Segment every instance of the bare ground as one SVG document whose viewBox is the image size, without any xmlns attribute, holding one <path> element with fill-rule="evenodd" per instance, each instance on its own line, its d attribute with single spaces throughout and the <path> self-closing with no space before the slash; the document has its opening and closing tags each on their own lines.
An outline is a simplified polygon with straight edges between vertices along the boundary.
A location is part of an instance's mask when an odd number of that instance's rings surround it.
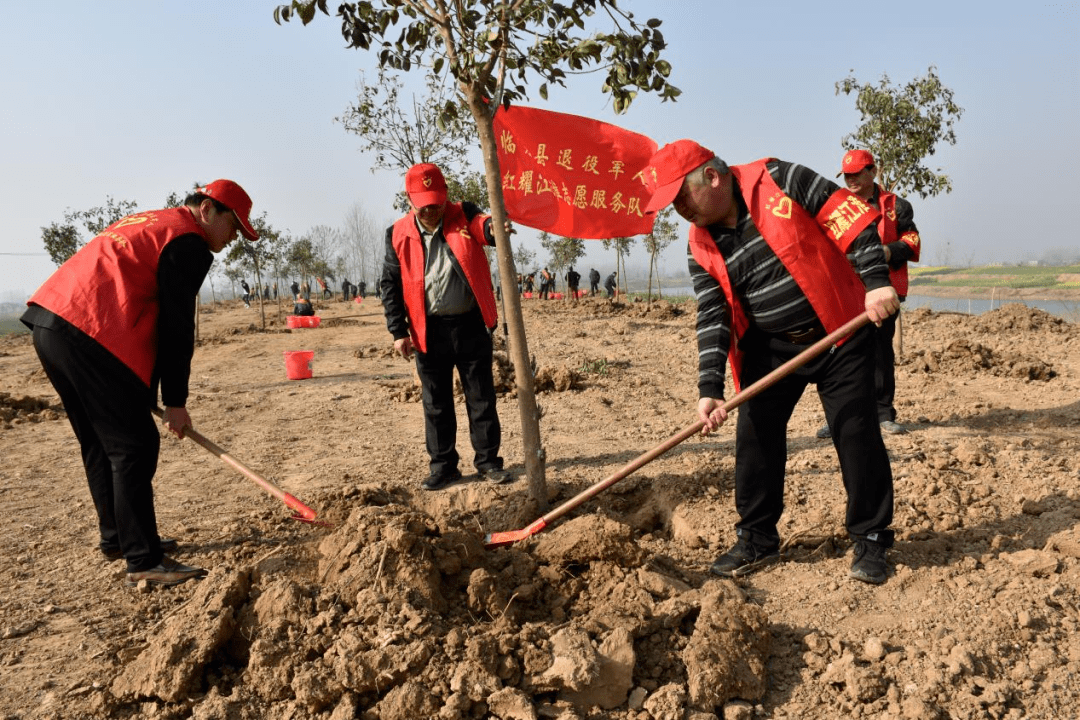
<svg viewBox="0 0 1080 720">
<path fill-rule="evenodd" d="M 880 588 L 847 579 L 850 546 L 843 530 L 843 493 L 832 446 L 813 437 L 822 415 L 813 392 L 802 399 L 790 426 L 783 563 L 739 582 L 713 579 L 706 568 L 733 540 L 733 429 L 687 441 L 532 538 L 509 548 L 484 549 L 485 533 L 522 528 L 538 516 L 524 479 L 498 487 L 475 480 L 462 428 L 465 481 L 435 494 L 418 489 L 426 470 L 421 413 L 410 364 L 391 355 L 380 307 L 370 299 L 361 305 L 329 303 L 318 329 L 258 328 L 258 314 L 237 303 L 203 308 L 189 407 L 198 429 L 255 470 L 312 506 L 332 528 L 295 522 L 283 505 L 194 443 L 165 436 L 155 485 L 161 534 L 180 539 L 179 559 L 212 569 L 208 578 L 171 589 L 125 588 L 122 562 L 107 563 L 96 550 L 95 523 L 74 437 L 26 337 L 0 339 L 0 544 L 0 718 L 445 718 L 669 720 L 688 718 L 1065 718 L 1080 714 L 1080 470 L 1080 333 L 1076 326 L 1016 304 L 976 317 L 919 310 L 905 313 L 897 408 L 911 434 L 886 437 L 897 487 L 895 571 Z M 693 306 L 525 301 L 525 318 L 538 377 L 549 494 L 554 507 L 691 424 L 696 396 Z M 499 397 L 508 467 L 523 473 L 517 403 L 511 390 Z M 314 350 L 313 379 L 286 380 L 282 352 Z M 504 354 L 496 371 L 504 391 L 513 387 Z"/>
</svg>

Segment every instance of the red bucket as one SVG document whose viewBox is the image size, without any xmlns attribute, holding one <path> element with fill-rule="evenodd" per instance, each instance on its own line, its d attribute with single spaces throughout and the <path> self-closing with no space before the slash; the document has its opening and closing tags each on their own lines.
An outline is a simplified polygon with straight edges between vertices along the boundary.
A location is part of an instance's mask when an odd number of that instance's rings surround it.
<svg viewBox="0 0 1080 720">
<path fill-rule="evenodd" d="M 312 366 L 314 351 L 286 351 L 283 353 L 285 362 L 288 379 L 295 380 L 306 379 L 312 377 Z"/>
<path fill-rule="evenodd" d="M 286 316 L 287 324 L 287 328 L 297 328 L 302 327 L 301 323 L 302 317 L 293 315 Z"/>
<path fill-rule="evenodd" d="M 312 328 L 318 328 L 321 320 L 320 316 L 304 316 L 300 318 L 302 322 L 302 327 Z"/>
</svg>

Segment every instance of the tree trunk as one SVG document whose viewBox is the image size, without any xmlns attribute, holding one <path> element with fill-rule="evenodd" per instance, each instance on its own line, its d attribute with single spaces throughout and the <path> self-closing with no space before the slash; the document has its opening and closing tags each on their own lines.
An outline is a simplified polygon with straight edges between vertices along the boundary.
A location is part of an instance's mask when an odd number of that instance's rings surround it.
<svg viewBox="0 0 1080 720">
<path fill-rule="evenodd" d="M 651 252 L 650 259 L 647 295 L 647 302 L 651 302 L 652 298 L 651 294 L 652 286 L 653 270 L 656 263 L 656 254 Z"/>
<path fill-rule="evenodd" d="M 621 251 L 618 253 L 617 266 L 621 265 L 618 278 L 621 283 L 622 289 L 622 293 L 624 296 L 628 296 L 629 289 L 628 288 L 628 278 L 627 278 L 625 261 L 626 255 Z M 617 288 L 619 284 L 617 281 Z"/>
<path fill-rule="evenodd" d="M 510 356 L 514 367 L 522 432 L 523 454 L 530 495 L 540 513 L 547 512 L 548 506 L 545 466 L 546 459 L 540 436 L 538 407 L 536 403 L 534 378 L 531 367 L 520 302 L 516 286 L 516 272 L 509 235 L 506 231 L 507 214 L 501 187 L 501 176 L 491 112 L 476 92 L 470 92 L 467 97 L 470 110 L 476 124 L 484 159 L 486 180 L 492 219 L 492 229 L 495 236 L 501 289 L 510 342 Z"/>
<path fill-rule="evenodd" d="M 253 250 L 252 255 L 256 278 L 256 293 L 258 296 L 262 330 L 266 331 L 266 318 L 263 297 L 263 284 L 261 278 L 261 271 L 258 259 L 257 252 Z"/>
</svg>

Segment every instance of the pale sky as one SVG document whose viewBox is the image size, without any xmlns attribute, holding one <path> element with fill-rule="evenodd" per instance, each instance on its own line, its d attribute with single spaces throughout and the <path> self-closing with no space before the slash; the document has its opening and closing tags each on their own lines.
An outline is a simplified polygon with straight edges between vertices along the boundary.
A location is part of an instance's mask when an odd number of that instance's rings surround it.
<svg viewBox="0 0 1080 720">
<path fill-rule="evenodd" d="M 375 69 L 374 55 L 344 48 L 338 18 L 320 15 L 306 28 L 296 21 L 278 27 L 271 18 L 275 2 L 59 0 L 10 6 L 0 27 L 3 170 L 0 301 L 24 300 L 55 268 L 43 251 L 40 228 L 61 219 L 65 210 L 103 205 L 107 196 L 136 201 L 141 209 L 159 208 L 168 194 L 222 176 L 241 182 L 273 225 L 299 235 L 318 225 L 340 226 L 349 208 L 359 201 L 372 217 L 393 221 L 392 195 L 403 186 L 400 173 L 370 172 L 372 159 L 359 151 L 360 142 L 334 121 L 355 97 L 359 71 Z M 860 122 L 852 96 L 835 96 L 834 85 L 852 71 L 861 81 L 876 81 L 886 72 L 896 86 L 923 74 L 931 64 L 965 112 L 956 128 L 958 145 L 941 147 L 931 162 L 954 181 L 953 193 L 927 199 L 911 198 L 924 245 L 923 264 L 979 264 L 1038 259 L 1051 248 L 1077 248 L 1076 202 L 1068 183 L 1080 161 L 1080 25 L 1078 3 L 911 2 L 873 5 L 833 2 L 736 3 L 725 0 L 621 1 L 639 19 L 661 18 L 674 84 L 684 92 L 676 104 L 641 96 L 625 116 L 613 115 L 596 74 L 570 78 L 570 89 L 542 101 L 533 82 L 529 105 L 613 122 L 663 142 L 693 137 L 733 164 L 770 156 L 801 163 L 832 178 L 839 169 L 842 137 Z M 615 259 L 596 242 L 579 268 L 594 265 L 607 275 Z M 685 270 L 685 242 L 681 239 L 663 258 L 668 273 Z M 530 229 L 518 235 L 546 258 Z"/>
</svg>

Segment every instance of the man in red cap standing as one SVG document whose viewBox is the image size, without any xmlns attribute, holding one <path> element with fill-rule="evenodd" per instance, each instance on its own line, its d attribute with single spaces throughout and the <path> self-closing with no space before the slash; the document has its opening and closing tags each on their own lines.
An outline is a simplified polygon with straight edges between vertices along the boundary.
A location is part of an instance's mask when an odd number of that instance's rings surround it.
<svg viewBox="0 0 1080 720">
<path fill-rule="evenodd" d="M 158 535 L 152 484 L 157 465 L 160 437 L 150 410 L 156 405 L 159 383 L 166 427 L 180 438 L 192 423 L 186 407 L 191 360 L 194 348 L 195 300 L 215 253 L 219 253 L 241 233 L 251 241 L 259 237 L 250 224 L 251 199 L 243 189 L 231 180 L 218 180 L 189 194 L 181 207 L 132 214 L 111 225 L 72 256 L 33 294 L 21 319 L 32 331 L 35 348 L 45 371 L 59 395 L 81 447 L 83 461 L 99 523 L 101 552 L 109 559 L 126 558 L 128 584 L 172 585 L 205 575 L 205 570 L 181 564 L 164 554 L 176 549 L 176 540 L 162 540 Z"/>
<path fill-rule="evenodd" d="M 730 167 L 709 150 L 687 139 L 663 146 L 650 161 L 644 176 L 653 193 L 646 212 L 656 212 L 672 202 L 679 215 L 691 222 L 689 264 L 698 303 L 699 399 L 696 411 L 710 433 L 728 418 L 723 408 L 725 361 L 730 362 L 736 388 L 753 383 L 865 310 L 874 323 L 880 323 L 899 308 L 896 292 L 890 285 L 883 250 L 875 228 L 878 212 L 846 189 L 800 165 L 772 159 Z M 850 577 L 879 585 L 887 578 L 886 549 L 892 545 L 893 485 L 890 464 L 875 415 L 873 366 L 874 348 L 873 328 L 866 327 L 743 403 L 739 409 L 736 432 L 735 498 L 738 515 L 736 544 L 709 567 L 722 577 L 739 577 L 780 559 L 777 524 L 783 511 L 787 423 L 807 384 L 815 384 L 832 428 L 847 497 L 846 527 L 855 544 Z"/>
<path fill-rule="evenodd" d="M 901 304 L 906 298 L 908 287 L 907 262 L 918 262 L 921 250 L 921 240 L 913 219 L 913 209 L 908 201 L 884 190 L 876 182 L 877 171 L 872 154 L 865 150 L 850 150 L 843 156 L 841 173 L 849 190 L 881 212 L 878 229 L 890 275 L 890 282 L 896 290 Z M 878 418 L 882 431 L 894 434 L 904 434 L 907 430 L 896 421 L 895 398 L 895 358 L 893 343 L 898 313 L 883 320 L 876 334 L 877 349 L 875 378 Z M 827 424 L 817 431 L 818 438 L 831 438 L 831 430 Z"/>
<path fill-rule="evenodd" d="M 496 326 L 497 312 L 489 265 L 483 247 L 496 244 L 490 228 L 491 219 L 470 202 L 448 203 L 445 177 L 435 164 L 423 163 L 409 168 L 404 182 L 412 210 L 386 231 L 385 259 L 380 284 L 388 329 L 394 338 L 394 350 L 409 360 L 416 350 L 417 369 L 421 383 L 430 474 L 421 484 L 425 490 L 439 490 L 461 479 L 456 441 L 453 371 L 456 367 L 465 397 L 475 467 L 481 476 L 500 484 L 511 480 L 500 456 L 501 434 L 492 369 L 493 353 L 491 330 Z"/>
</svg>

